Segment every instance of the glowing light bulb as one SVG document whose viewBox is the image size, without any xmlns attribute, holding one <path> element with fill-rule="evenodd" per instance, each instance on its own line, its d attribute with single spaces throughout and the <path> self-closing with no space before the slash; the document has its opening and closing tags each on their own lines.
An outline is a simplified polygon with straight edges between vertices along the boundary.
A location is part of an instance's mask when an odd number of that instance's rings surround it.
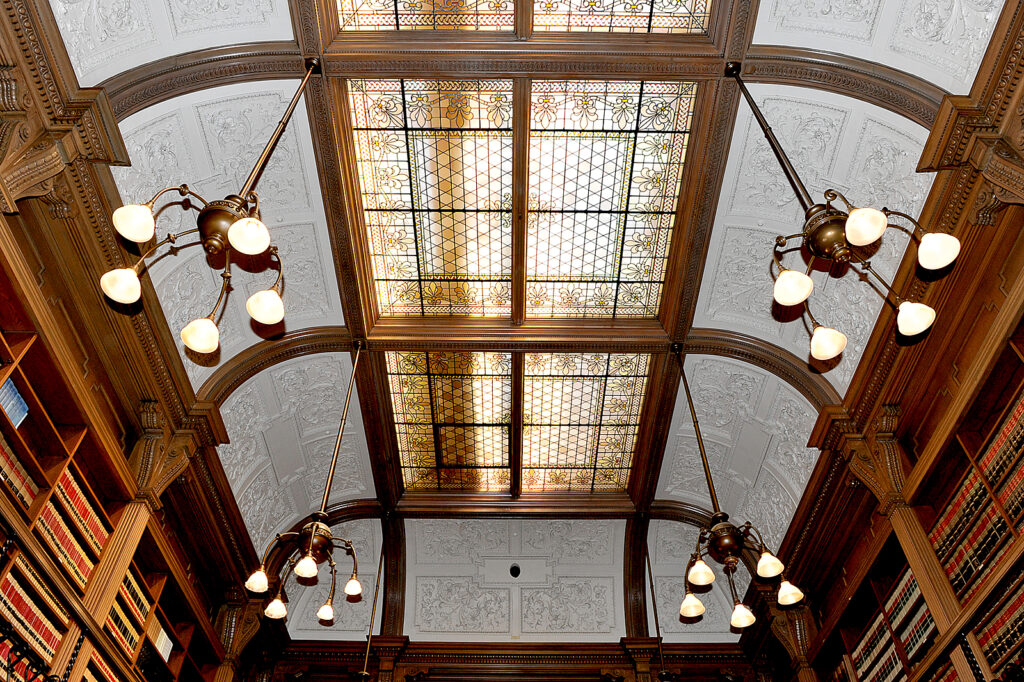
<svg viewBox="0 0 1024 682">
<path fill-rule="evenodd" d="M 235 222 L 229 227 L 228 237 L 231 247 L 240 252 L 249 255 L 256 255 L 264 252 L 270 246 L 270 237 L 269 230 L 263 222 L 253 217 L 246 217 Z"/>
<path fill-rule="evenodd" d="M 848 342 L 846 335 L 834 329 L 822 326 L 816 326 L 812 335 L 810 344 L 811 354 L 813 358 L 824 361 L 832 359 L 842 353 Z"/>
<path fill-rule="evenodd" d="M 918 250 L 918 262 L 924 269 L 935 270 L 945 267 L 954 261 L 960 252 L 961 246 L 960 241 L 951 235 L 943 233 L 927 233 L 922 238 Z"/>
<path fill-rule="evenodd" d="M 312 578 L 316 577 L 318 570 L 317 563 L 311 555 L 307 554 L 295 565 L 294 570 L 295 574 L 302 578 Z"/>
<path fill-rule="evenodd" d="M 700 586 L 709 585 L 713 583 L 715 579 L 715 575 L 711 569 L 702 559 L 698 559 L 690 569 L 687 575 L 687 579 L 691 584 Z"/>
<path fill-rule="evenodd" d="M 251 574 L 244 584 L 245 588 L 250 591 L 256 593 L 263 593 L 267 591 L 269 584 L 267 575 L 262 565 L 258 570 Z"/>
<path fill-rule="evenodd" d="M 331 602 L 325 602 L 318 610 L 316 614 L 317 618 L 322 621 L 334 621 L 334 610 Z"/>
<path fill-rule="evenodd" d="M 268 618 L 277 619 L 283 619 L 287 614 L 287 607 L 281 599 L 280 597 L 275 597 L 265 608 L 264 613 Z"/>
<path fill-rule="evenodd" d="M 257 292 L 248 298 L 246 304 L 246 309 L 252 318 L 261 324 L 272 325 L 281 322 L 284 316 L 284 308 L 282 299 L 275 289 L 268 289 Z"/>
<path fill-rule="evenodd" d="M 778 593 L 778 603 L 782 605 L 790 605 L 800 602 L 804 597 L 804 593 L 798 588 L 788 581 L 784 579 L 780 585 Z"/>
<path fill-rule="evenodd" d="M 731 616 L 730 623 L 732 627 L 739 629 L 747 627 L 754 623 L 756 619 L 754 615 L 747 606 L 738 602 L 735 606 Z"/>
<path fill-rule="evenodd" d="M 883 212 L 873 208 L 866 207 L 853 209 L 847 218 L 845 225 L 845 235 L 848 242 L 855 246 L 865 246 L 876 241 L 881 237 L 888 225 L 888 218 Z"/>
<path fill-rule="evenodd" d="M 155 231 L 155 218 L 150 207 L 146 205 L 137 205 L 127 204 L 114 211 L 112 219 L 116 231 L 125 238 L 138 243 L 144 243 L 153 238 Z"/>
<path fill-rule="evenodd" d="M 776 280 L 773 289 L 773 297 L 780 305 L 789 306 L 800 304 L 809 297 L 813 289 L 813 280 L 805 274 L 795 270 L 782 270 Z"/>
<path fill-rule="evenodd" d="M 198 353 L 213 353 L 219 345 L 219 332 L 215 323 L 208 318 L 199 318 L 191 322 L 183 328 L 180 335 L 185 346 Z"/>
<path fill-rule="evenodd" d="M 138 301 L 141 295 L 141 286 L 138 276 L 132 268 L 121 268 L 106 272 L 100 279 L 100 285 L 104 294 L 111 299 L 119 303 L 128 304 Z"/>
<path fill-rule="evenodd" d="M 772 578 L 781 574 L 784 569 L 784 565 L 779 559 L 769 552 L 763 551 L 758 562 L 756 571 L 758 575 L 763 578 Z"/>
<path fill-rule="evenodd" d="M 362 587 L 359 581 L 354 574 L 347 582 L 344 587 L 345 594 L 351 596 L 356 596 L 362 593 Z"/>
<path fill-rule="evenodd" d="M 901 334 L 908 336 L 913 336 L 921 333 L 928 329 L 934 321 L 936 316 L 935 310 L 926 305 L 920 303 L 904 301 L 898 305 L 897 326 Z"/>
<path fill-rule="evenodd" d="M 681 616 L 693 618 L 698 617 L 705 613 L 705 606 L 693 593 L 687 592 L 681 604 L 680 611 Z"/>
</svg>

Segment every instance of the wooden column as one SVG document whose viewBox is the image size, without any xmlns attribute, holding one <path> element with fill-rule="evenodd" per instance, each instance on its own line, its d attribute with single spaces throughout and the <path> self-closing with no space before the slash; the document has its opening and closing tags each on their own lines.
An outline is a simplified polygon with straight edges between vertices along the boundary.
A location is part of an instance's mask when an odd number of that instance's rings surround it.
<svg viewBox="0 0 1024 682">
<path fill-rule="evenodd" d="M 633 663 L 636 682 L 650 682 L 654 679 L 651 673 L 651 659 L 657 655 L 658 649 L 658 642 L 657 638 L 639 637 L 624 637 L 619 641 L 629 655 Z"/>
<path fill-rule="evenodd" d="M 393 682 L 396 661 L 404 647 L 409 643 L 409 638 L 405 636 L 382 636 L 373 637 L 372 644 L 372 649 L 378 660 L 377 682 Z"/>
<path fill-rule="evenodd" d="M 795 679 L 801 682 L 818 682 L 818 677 L 808 658 L 810 641 L 814 638 L 816 630 L 813 619 L 806 605 L 787 608 L 779 608 L 773 597 L 767 599 L 772 616 L 771 625 L 772 633 L 788 652 L 795 674 Z"/>
<path fill-rule="evenodd" d="M 145 501 L 137 499 L 129 502 L 123 510 L 104 550 L 102 559 L 96 568 L 90 580 L 82 603 L 94 616 L 99 623 L 103 623 L 113 604 L 119 588 L 152 513 L 151 509 Z"/>
<path fill-rule="evenodd" d="M 260 625 L 260 613 L 262 609 L 262 600 L 252 600 L 241 602 L 236 598 L 223 606 L 218 614 L 217 627 L 225 652 L 224 660 L 215 672 L 213 682 L 238 682 L 237 672 L 238 660 L 242 651 L 259 629 Z M 239 594 L 235 597 L 243 597 Z"/>
</svg>

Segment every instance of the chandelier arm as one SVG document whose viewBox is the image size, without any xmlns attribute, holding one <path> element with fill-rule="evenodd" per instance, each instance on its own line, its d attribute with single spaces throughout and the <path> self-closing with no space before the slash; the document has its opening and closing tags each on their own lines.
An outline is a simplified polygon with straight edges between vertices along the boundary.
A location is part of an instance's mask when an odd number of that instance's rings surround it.
<svg viewBox="0 0 1024 682">
<path fill-rule="evenodd" d="M 214 322 L 214 318 L 221 304 L 224 300 L 228 289 L 230 285 L 231 274 L 230 269 L 230 250 L 225 250 L 225 270 L 221 273 L 222 281 L 222 285 L 219 296 L 211 313 L 206 317 Z"/>
<path fill-rule="evenodd" d="M 347 417 L 347 413 L 361 353 L 363 346 L 363 341 L 356 341 L 356 356 L 353 364 L 353 368 L 345 399 L 342 415 L 325 486 L 322 500 L 320 508 L 320 514 L 326 514 L 326 509 L 332 485 Z"/>
<path fill-rule="evenodd" d="M 190 188 L 188 184 L 183 184 L 178 186 L 171 186 L 164 188 L 159 191 L 144 205 L 152 209 L 157 199 L 164 194 L 171 191 L 177 191 L 182 197 L 187 196 L 191 196 L 199 200 L 205 207 L 209 203 L 201 196 Z"/>
<path fill-rule="evenodd" d="M 806 299 L 803 302 L 804 308 L 812 324 L 812 328 L 815 327 L 822 326 L 814 316 L 811 312 L 809 305 Z"/>
<path fill-rule="evenodd" d="M 855 254 L 852 254 L 852 259 L 856 261 L 860 265 L 863 270 L 871 275 L 883 285 L 886 289 L 896 300 L 896 305 L 903 301 L 903 300 L 890 284 L 883 279 L 874 269 L 871 265 L 870 261 L 861 258 Z M 888 301 L 888 296 L 884 296 L 885 300 Z"/>
<path fill-rule="evenodd" d="M 174 234 L 170 233 L 167 236 L 141 255 L 139 259 L 133 268 L 138 275 L 144 265 L 145 259 L 154 253 L 160 247 L 168 243 L 174 243 L 179 238 L 194 233 L 199 232 L 199 228 L 198 228 Z"/>
<path fill-rule="evenodd" d="M 271 289 L 275 291 L 280 295 L 281 293 L 280 286 L 283 279 L 283 261 L 281 257 L 277 246 L 271 246 L 269 250 L 271 257 L 275 258 L 279 264 L 278 275 Z"/>
<path fill-rule="evenodd" d="M 703 467 L 710 495 L 714 513 L 718 514 L 721 512 L 709 465 L 697 417 L 693 404 L 692 398 L 688 384 L 683 361 L 681 355 L 677 355 L 680 365 L 682 380 L 686 395 L 688 404 L 695 430 L 696 437 Z"/>
<path fill-rule="evenodd" d="M 759 543 L 761 551 L 768 551 L 768 548 L 759 530 L 752 524 L 749 521 L 744 524 L 743 528 L 752 533 L 756 536 Z"/>
<path fill-rule="evenodd" d="M 740 89 L 764 135 L 771 149 L 781 166 L 785 176 L 805 212 L 809 211 L 815 203 L 808 192 L 774 134 L 771 128 L 747 89 L 740 75 L 741 66 L 740 62 L 728 62 L 726 66 L 725 75 L 733 77 Z"/>
<path fill-rule="evenodd" d="M 657 602 L 652 567 L 647 543 L 645 539 L 644 544 L 644 551 L 648 580 L 650 584 L 652 605 L 654 616 L 658 646 L 660 665 L 661 669 L 664 670 L 664 660 Z"/>
<path fill-rule="evenodd" d="M 837 199 L 841 200 L 846 207 L 847 212 L 853 211 L 856 207 L 840 192 L 834 189 L 829 189 L 824 192 L 825 199 L 829 202 L 834 201 Z"/>
<path fill-rule="evenodd" d="M 914 225 L 914 231 L 910 234 L 915 234 L 919 230 L 926 233 L 928 232 L 921 224 L 918 220 L 903 212 L 899 211 L 891 210 L 887 208 L 883 208 L 882 211 L 886 216 L 895 216 L 904 218 Z M 905 230 L 907 229 L 898 224 L 891 224 L 888 226 L 897 227 Z"/>
<path fill-rule="evenodd" d="M 333 556 L 328 557 L 330 561 L 331 579 L 331 586 L 327 600 L 327 602 L 333 604 L 333 600 L 336 589 L 336 563 L 333 558 Z"/>
<path fill-rule="evenodd" d="M 335 538 L 343 544 L 344 544 L 347 551 L 350 552 L 353 558 L 353 575 L 358 575 L 358 565 L 357 556 L 353 542 L 349 540 L 342 538 Z"/>
<path fill-rule="evenodd" d="M 312 74 L 319 64 L 319 59 L 314 57 L 310 61 L 306 73 L 280 121 L 271 136 L 268 142 L 238 194 L 241 197 L 248 197 L 251 190 L 257 179 L 264 169 L 274 148 L 285 128 Z"/>
<path fill-rule="evenodd" d="M 376 609 L 378 598 L 380 585 L 382 581 L 381 576 L 383 570 L 384 550 L 382 545 L 379 559 L 378 570 L 375 580 L 374 596 L 371 609 L 371 619 L 368 632 L 367 640 L 367 644 L 365 652 L 363 669 L 359 674 L 365 679 L 369 678 L 368 669 L 368 662 L 372 639 L 372 635 Z"/>
<path fill-rule="evenodd" d="M 282 534 L 278 534 L 268 543 L 261 560 L 261 567 L 265 567 L 267 559 L 274 546 L 282 540 L 290 537 L 300 535 L 296 532 L 287 532 Z"/>
<path fill-rule="evenodd" d="M 735 587 L 733 575 L 736 567 L 727 565 L 724 568 L 730 588 L 730 592 L 735 604 L 741 603 Z"/>
</svg>

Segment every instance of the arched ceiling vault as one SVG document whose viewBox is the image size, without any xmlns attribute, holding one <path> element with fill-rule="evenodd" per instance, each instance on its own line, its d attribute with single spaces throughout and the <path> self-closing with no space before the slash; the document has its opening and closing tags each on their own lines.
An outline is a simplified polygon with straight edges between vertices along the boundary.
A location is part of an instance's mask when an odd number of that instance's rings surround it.
<svg viewBox="0 0 1024 682">
<path fill-rule="evenodd" d="M 361 365 L 330 511 L 330 525 L 360 538 L 370 562 L 385 551 L 385 631 L 439 639 L 614 639 L 648 632 L 638 564 L 644 538 L 651 547 L 660 611 L 675 613 L 680 564 L 709 505 L 672 350 L 682 347 L 720 497 L 735 519 L 755 522 L 774 546 L 782 544 L 816 464 L 817 451 L 805 447 L 817 413 L 841 402 L 851 381 L 869 371 L 859 363 L 884 305 L 862 282 L 817 275 L 818 316 L 847 332 L 851 346 L 836 363 L 809 363 L 805 328 L 772 310 L 767 269 L 773 236 L 801 223 L 796 203 L 733 84 L 721 78 L 726 60 L 743 61 L 746 80 L 813 194 L 836 187 L 854 200 L 920 213 L 932 176 L 913 173 L 943 96 L 968 92 L 1002 3 L 984 0 L 957 10 L 919 11 L 926 0 L 870 0 L 866 2 L 715 1 L 701 35 L 515 35 L 481 31 L 457 43 L 418 31 L 413 35 L 340 32 L 333 4 L 308 0 L 231 0 L 213 5 L 192 0 L 141 0 L 108 8 L 104 0 L 50 0 L 79 82 L 106 88 L 134 165 L 112 171 L 124 201 L 142 201 L 164 185 L 187 181 L 205 195 L 226 194 L 245 175 L 302 73 L 303 55 L 322 54 L 325 75 L 314 77 L 260 184 L 266 218 L 283 249 L 288 312 L 283 329 L 266 330 L 246 321 L 240 300 L 228 300 L 219 357 L 198 359 L 167 343 L 163 358 L 190 381 L 196 398 L 219 405 L 231 442 L 219 447 L 219 461 L 257 553 L 274 533 L 295 528 L 316 504 L 352 363 L 353 340 L 365 338 L 370 351 Z M 548 78 L 696 82 L 686 156 L 676 179 L 683 198 L 665 211 L 673 230 L 660 306 L 646 319 L 522 319 L 525 293 L 504 320 L 388 319 L 374 295 L 372 246 L 358 192 L 361 179 L 344 80 L 397 78 L 511 79 L 513 126 L 507 133 L 515 182 L 515 272 L 526 281 L 528 235 L 529 87 Z M 391 396 L 422 352 L 491 353 L 479 361 L 506 381 L 512 434 L 506 494 L 406 491 L 395 412 L 406 405 Z M 560 491 L 531 497 L 528 467 L 523 466 L 524 395 L 568 363 L 610 367 L 615 354 L 632 354 L 630 384 L 645 381 L 647 393 L 621 417 L 637 434 L 629 484 L 604 495 Z M 194 247 L 154 262 L 144 285 L 175 340 L 178 328 L 212 303 L 218 278 Z M 589 375 L 531 411 L 545 414 L 600 385 L 606 391 L 620 376 L 607 369 L 598 382 Z M 717 594 L 697 640 L 733 641 L 721 618 L 729 604 Z M 233 286 L 242 294 L 264 287 L 268 263 L 242 262 Z M 875 262 L 890 277 L 905 258 L 906 240 L 888 237 Z M 299 619 L 288 625 L 293 637 L 355 637 L 355 615 L 326 636 Z M 579 593 L 593 607 L 570 622 L 551 617 Z M 516 557 L 530 564 L 529 584 L 513 584 L 500 572 Z M 445 593 L 481 607 L 436 616 Z M 474 380 L 474 368 L 450 385 L 445 401 Z M 682 642 L 695 632 L 669 622 L 664 632 Z M 185 226 L 183 214 L 170 211 L 157 229 Z M 504 387 L 487 394 L 489 405 L 505 401 Z"/>
</svg>

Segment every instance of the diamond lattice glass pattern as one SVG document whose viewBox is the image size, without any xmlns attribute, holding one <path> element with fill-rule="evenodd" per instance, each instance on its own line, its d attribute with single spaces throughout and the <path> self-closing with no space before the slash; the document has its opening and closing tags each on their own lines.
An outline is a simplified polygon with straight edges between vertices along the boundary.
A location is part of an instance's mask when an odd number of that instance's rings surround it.
<svg viewBox="0 0 1024 682">
<path fill-rule="evenodd" d="M 434 490 L 463 489 L 492 492 L 508 492 L 510 484 L 511 357 L 508 353 L 458 352 L 387 352 L 387 363 L 401 464 L 405 486 L 409 490 Z"/>
<path fill-rule="evenodd" d="M 344 31 L 387 30 L 455 30 L 512 31 L 514 27 L 514 3 L 510 0 L 443 0 L 436 2 L 432 0 L 338 0 L 339 27 Z"/>
<path fill-rule="evenodd" d="M 525 355 L 522 488 L 524 492 L 559 491 L 579 491 L 596 492 L 625 490 L 637 434 L 637 426 L 647 383 L 649 356 L 634 354 L 545 354 L 529 353 Z"/>
<path fill-rule="evenodd" d="M 710 14 L 711 0 L 534 0 L 533 25 L 535 31 L 663 33 L 707 33 Z"/>
<path fill-rule="evenodd" d="M 658 311 L 686 151 L 696 85 L 688 82 L 629 82 L 535 81 L 532 86 L 529 182 L 526 313 L 528 317 L 655 317 Z"/>
<path fill-rule="evenodd" d="M 358 170 L 379 310 L 382 316 L 429 316 L 444 315 L 511 316 L 511 279 L 512 81 L 474 81 L 354 80 L 348 82 Z"/>
</svg>

